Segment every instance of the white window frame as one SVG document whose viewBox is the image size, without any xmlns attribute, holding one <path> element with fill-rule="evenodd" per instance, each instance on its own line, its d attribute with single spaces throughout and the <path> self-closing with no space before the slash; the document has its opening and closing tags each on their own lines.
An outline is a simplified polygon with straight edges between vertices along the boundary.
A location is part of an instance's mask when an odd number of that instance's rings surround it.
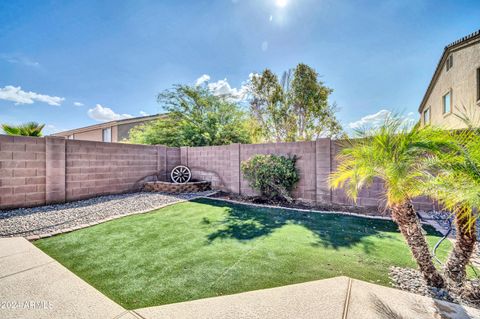
<svg viewBox="0 0 480 319">
<path fill-rule="evenodd" d="M 446 61 L 446 71 L 448 72 L 453 66 L 453 54 L 450 54 Z"/>
<path fill-rule="evenodd" d="M 431 122 L 431 108 L 429 107 L 427 108 L 423 111 L 423 119 L 424 125 L 429 125 Z M 428 119 L 426 116 L 428 113 Z"/>
<path fill-rule="evenodd" d="M 442 97 L 442 114 L 444 115 L 448 115 L 452 113 L 453 106 L 452 108 L 453 100 L 453 94 L 451 88 L 449 91 L 445 93 Z M 446 108 L 445 99 L 448 94 L 449 96 L 449 103 L 448 107 L 449 109 L 447 112 Z"/>
<path fill-rule="evenodd" d="M 102 129 L 102 141 L 105 142 L 112 142 L 112 129 L 113 128 L 110 127 Z"/>
</svg>

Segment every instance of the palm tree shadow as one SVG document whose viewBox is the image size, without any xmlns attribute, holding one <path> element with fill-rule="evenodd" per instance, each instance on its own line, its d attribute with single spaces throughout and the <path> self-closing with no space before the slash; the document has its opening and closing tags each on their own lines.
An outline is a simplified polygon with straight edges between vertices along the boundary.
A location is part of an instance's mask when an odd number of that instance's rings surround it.
<svg viewBox="0 0 480 319">
<path fill-rule="evenodd" d="M 228 214 L 223 220 L 216 222 L 217 229 L 206 237 L 209 243 L 221 239 L 235 239 L 241 241 L 248 241 L 256 238 L 273 235 L 271 234 L 286 225 L 299 225 L 311 231 L 316 239 L 312 246 L 327 247 L 337 249 L 361 244 L 364 251 L 368 254 L 375 248 L 373 243 L 363 240 L 366 236 L 389 237 L 388 232 L 398 232 L 397 226 L 392 221 L 377 220 L 331 213 L 320 213 L 295 211 L 278 208 L 263 208 L 244 205 L 227 203 L 210 199 L 198 199 L 197 202 L 217 207 L 223 207 Z M 203 223 L 211 223 L 207 219 Z"/>
</svg>

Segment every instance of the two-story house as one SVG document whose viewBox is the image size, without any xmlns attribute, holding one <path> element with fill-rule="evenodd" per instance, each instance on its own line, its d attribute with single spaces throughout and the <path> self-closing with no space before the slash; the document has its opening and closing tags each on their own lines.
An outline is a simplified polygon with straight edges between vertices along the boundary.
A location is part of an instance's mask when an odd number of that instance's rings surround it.
<svg viewBox="0 0 480 319">
<path fill-rule="evenodd" d="M 474 121 L 480 126 L 480 30 L 446 46 L 422 101 L 418 110 L 421 115 L 421 126 L 430 125 L 438 126 L 449 129 L 465 128 L 465 124 L 459 116 L 467 116 Z"/>
<path fill-rule="evenodd" d="M 166 116 L 165 114 L 158 114 L 156 115 L 145 116 L 112 121 L 93 125 L 52 134 L 54 136 L 62 136 L 69 139 L 78 140 L 100 141 L 107 142 L 121 142 L 129 137 L 130 130 L 133 128 L 146 123 L 157 120 Z"/>
</svg>

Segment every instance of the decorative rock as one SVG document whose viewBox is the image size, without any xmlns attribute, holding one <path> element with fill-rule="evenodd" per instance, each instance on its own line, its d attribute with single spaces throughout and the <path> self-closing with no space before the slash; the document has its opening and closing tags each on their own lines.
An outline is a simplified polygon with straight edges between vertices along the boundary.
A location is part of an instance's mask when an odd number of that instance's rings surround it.
<svg viewBox="0 0 480 319">
<path fill-rule="evenodd" d="M 392 281 L 392 285 L 396 288 L 429 297 L 456 303 L 462 304 L 480 309 L 480 305 L 469 300 L 464 299 L 454 291 L 450 291 L 442 288 L 431 287 L 427 285 L 419 271 L 412 269 L 391 266 L 389 272 L 390 278 Z M 472 281 L 472 285 L 477 285 L 479 281 Z"/>
<path fill-rule="evenodd" d="M 206 191 L 211 189 L 211 182 L 207 181 L 191 182 L 183 183 L 175 183 L 159 181 L 155 181 L 153 182 L 149 182 L 145 183 L 144 190 L 152 192 L 175 193 L 175 194 L 182 193 L 190 193 L 201 192 Z"/>
<path fill-rule="evenodd" d="M 142 192 L 126 194 L 102 196 L 90 199 L 55 205 L 42 206 L 33 208 L 24 208 L 12 210 L 0 210 L 0 237 L 14 237 L 19 236 L 26 237 L 30 240 L 34 240 L 39 238 L 74 230 L 94 225 L 109 219 L 113 219 L 123 216 L 144 212 L 158 208 L 168 204 L 172 204 L 177 202 L 211 194 L 211 192 L 206 192 L 193 194 L 189 193 L 174 195 L 163 194 L 159 193 Z"/>
</svg>

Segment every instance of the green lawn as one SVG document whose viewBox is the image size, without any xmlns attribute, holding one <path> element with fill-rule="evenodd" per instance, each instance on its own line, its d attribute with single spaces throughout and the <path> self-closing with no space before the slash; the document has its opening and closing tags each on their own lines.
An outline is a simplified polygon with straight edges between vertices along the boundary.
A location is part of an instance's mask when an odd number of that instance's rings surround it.
<svg viewBox="0 0 480 319">
<path fill-rule="evenodd" d="M 202 199 L 178 204 L 145 214 L 127 217 L 73 232 L 36 241 L 37 246 L 112 299 L 128 309 L 158 305 L 308 281 L 343 275 L 385 285 L 389 284 L 388 269 L 391 265 L 415 267 L 409 251 L 393 222 L 326 213 L 307 213 L 276 209 L 262 209 L 241 205 L 235 205 L 213 200 Z M 439 234 L 427 226 L 428 240 L 432 246 L 439 238 Z M 440 256 L 445 257 L 451 245 L 447 240 L 439 249 Z"/>
</svg>

